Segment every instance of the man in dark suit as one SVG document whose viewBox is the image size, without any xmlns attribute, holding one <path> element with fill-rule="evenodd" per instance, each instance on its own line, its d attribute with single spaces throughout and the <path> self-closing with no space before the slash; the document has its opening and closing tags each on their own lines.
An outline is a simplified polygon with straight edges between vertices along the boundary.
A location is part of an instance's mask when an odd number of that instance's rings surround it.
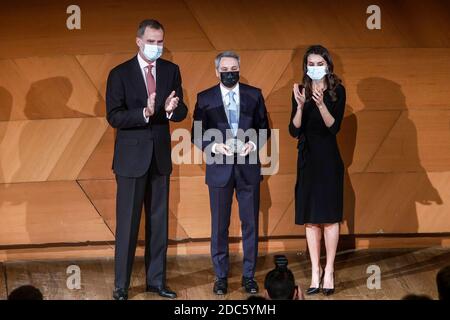
<svg viewBox="0 0 450 320">
<path fill-rule="evenodd" d="M 136 41 L 139 51 L 136 56 L 111 70 L 107 82 L 106 97 L 107 119 L 110 125 L 117 129 L 114 152 L 113 167 L 117 184 L 116 213 L 115 280 L 113 299 L 125 301 L 128 297 L 128 290 L 136 247 L 143 203 L 145 208 L 145 258 L 147 291 L 155 292 L 164 297 L 175 298 L 177 294 L 166 287 L 166 259 L 168 236 L 168 220 L 169 178 L 172 170 L 171 155 L 171 140 L 169 126 L 169 121 L 182 121 L 187 116 L 187 108 L 183 101 L 180 72 L 178 66 L 160 58 L 163 49 L 164 31 L 163 27 L 157 20 L 145 20 L 139 25 Z"/>
<path fill-rule="evenodd" d="M 237 194 L 242 231 L 243 249 L 244 253 L 242 285 L 248 293 L 257 293 L 259 288 L 254 276 L 255 272 L 258 252 L 258 229 L 260 186 L 262 178 L 258 152 L 270 134 L 266 108 L 262 94 L 260 89 L 239 82 L 239 70 L 240 58 L 236 53 L 228 51 L 220 54 L 216 57 L 216 75 L 221 80 L 219 84 L 198 94 L 193 118 L 192 139 L 193 143 L 203 150 L 207 155 L 206 176 L 206 183 L 209 189 L 212 227 L 211 240 L 211 254 L 216 277 L 213 292 L 219 295 L 227 293 L 228 284 L 227 279 L 229 270 L 228 231 L 230 221 L 232 198 L 235 189 Z"/>
</svg>

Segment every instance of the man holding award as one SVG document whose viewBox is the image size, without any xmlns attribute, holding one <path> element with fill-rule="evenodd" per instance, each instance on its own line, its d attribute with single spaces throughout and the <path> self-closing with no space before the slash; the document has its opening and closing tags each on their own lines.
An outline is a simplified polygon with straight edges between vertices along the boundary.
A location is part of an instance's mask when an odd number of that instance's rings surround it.
<svg viewBox="0 0 450 320">
<path fill-rule="evenodd" d="M 220 83 L 198 94 L 193 117 L 194 121 L 192 129 L 192 142 L 206 153 L 207 162 L 206 169 L 206 183 L 209 189 L 212 227 L 211 238 L 211 252 L 213 265 L 216 276 L 213 290 L 215 294 L 222 295 L 227 293 L 229 268 L 228 233 L 233 195 L 235 189 L 239 207 L 239 214 L 241 222 L 243 249 L 244 255 L 242 284 L 247 292 L 253 294 L 258 292 L 258 285 L 254 277 L 258 252 L 258 226 L 260 194 L 261 168 L 258 155 L 258 151 L 266 141 L 270 134 L 266 108 L 262 94 L 260 89 L 239 82 L 240 57 L 235 53 L 228 51 L 219 54 L 215 60 L 216 74 L 219 79 Z"/>
</svg>

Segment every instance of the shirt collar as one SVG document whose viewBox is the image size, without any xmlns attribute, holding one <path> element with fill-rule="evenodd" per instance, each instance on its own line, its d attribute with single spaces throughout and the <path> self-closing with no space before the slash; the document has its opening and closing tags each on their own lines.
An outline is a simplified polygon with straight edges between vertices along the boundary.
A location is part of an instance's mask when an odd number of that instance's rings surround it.
<svg viewBox="0 0 450 320">
<path fill-rule="evenodd" d="M 222 96 L 223 99 L 227 99 L 228 95 L 229 92 L 232 91 L 235 93 L 235 98 L 239 98 L 239 83 L 231 90 L 223 85 L 224 84 L 220 83 L 220 88 Z"/>
<path fill-rule="evenodd" d="M 138 62 L 140 66 L 141 69 L 143 69 L 149 65 L 153 65 L 154 68 L 156 64 L 156 61 L 154 61 L 151 63 L 150 64 L 143 59 L 139 53 L 137 55 Z"/>
</svg>

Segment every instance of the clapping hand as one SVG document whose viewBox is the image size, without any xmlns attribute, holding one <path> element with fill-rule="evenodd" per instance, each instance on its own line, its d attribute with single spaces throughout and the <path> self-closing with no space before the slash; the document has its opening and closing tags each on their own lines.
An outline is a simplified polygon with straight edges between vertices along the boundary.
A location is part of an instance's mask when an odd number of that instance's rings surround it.
<svg viewBox="0 0 450 320">
<path fill-rule="evenodd" d="M 175 97 L 175 91 L 172 91 L 168 98 L 166 99 L 165 106 L 165 110 L 167 113 L 171 113 L 172 112 L 177 108 L 179 100 L 179 97 Z"/>
<path fill-rule="evenodd" d="M 300 89 L 299 84 L 295 83 L 293 89 L 294 96 L 297 103 L 297 108 L 302 108 L 306 100 L 305 92 L 305 88 L 303 87 L 301 92 Z"/>
<path fill-rule="evenodd" d="M 149 117 L 153 115 L 155 111 L 155 101 L 156 93 L 152 93 L 148 99 L 147 100 L 147 106 L 145 112 L 147 117 Z"/>
<path fill-rule="evenodd" d="M 246 143 L 244 147 L 243 147 L 241 152 L 240 155 L 240 156 L 244 156 L 244 157 L 248 155 L 252 150 L 253 152 L 254 146 L 254 145 L 250 143 Z"/>
<path fill-rule="evenodd" d="M 232 156 L 234 154 L 231 152 L 231 148 L 227 145 L 222 143 L 220 143 L 215 146 L 215 151 L 221 154 L 228 156 Z"/>
<path fill-rule="evenodd" d="M 317 89 L 317 88 L 313 90 L 313 95 L 312 97 L 315 102 L 317 106 L 317 107 L 322 108 L 325 106 L 323 99 L 323 90 L 321 89 Z"/>
</svg>

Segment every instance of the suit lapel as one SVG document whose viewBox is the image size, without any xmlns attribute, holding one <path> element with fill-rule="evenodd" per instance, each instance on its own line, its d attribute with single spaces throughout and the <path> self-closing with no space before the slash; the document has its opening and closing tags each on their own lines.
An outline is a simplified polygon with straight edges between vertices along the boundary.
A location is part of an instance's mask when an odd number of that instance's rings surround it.
<svg viewBox="0 0 450 320">
<path fill-rule="evenodd" d="M 131 78 L 135 88 L 136 88 L 139 99 L 140 97 L 146 104 L 148 96 L 148 95 L 145 83 L 145 80 L 139 64 L 137 56 L 133 59 L 132 68 L 132 76 Z"/>
<path fill-rule="evenodd" d="M 230 129 L 230 128 L 227 115 L 226 114 L 225 107 L 223 102 L 222 93 L 220 88 L 220 84 L 216 86 L 214 94 L 214 99 L 213 104 L 217 109 L 218 107 L 219 112 L 222 116 L 222 120 L 227 124 L 227 128 Z"/>
<path fill-rule="evenodd" d="M 156 99 L 155 103 L 156 107 L 155 113 L 159 112 L 161 108 L 164 108 L 165 102 L 166 97 L 164 96 L 167 82 L 168 80 L 168 76 L 167 72 L 168 72 L 161 60 L 162 59 L 157 59 L 156 62 Z"/>
<path fill-rule="evenodd" d="M 242 122 L 243 116 L 242 118 L 243 111 L 247 106 L 247 97 L 244 86 L 240 85 L 239 86 L 239 94 L 240 98 L 239 111 L 238 128 L 245 130 L 246 129 L 242 127 Z"/>
<path fill-rule="evenodd" d="M 230 127 L 228 119 L 223 102 L 222 94 L 220 88 L 220 84 L 216 86 L 214 97 L 214 106 L 217 107 L 222 115 L 223 120 L 227 125 L 228 129 Z M 238 128 L 244 129 L 246 129 L 242 127 L 243 123 L 242 122 L 243 117 L 242 116 L 243 112 L 246 108 L 248 103 L 248 97 L 245 90 L 245 87 L 240 84 L 239 87 L 239 113 Z"/>
</svg>

